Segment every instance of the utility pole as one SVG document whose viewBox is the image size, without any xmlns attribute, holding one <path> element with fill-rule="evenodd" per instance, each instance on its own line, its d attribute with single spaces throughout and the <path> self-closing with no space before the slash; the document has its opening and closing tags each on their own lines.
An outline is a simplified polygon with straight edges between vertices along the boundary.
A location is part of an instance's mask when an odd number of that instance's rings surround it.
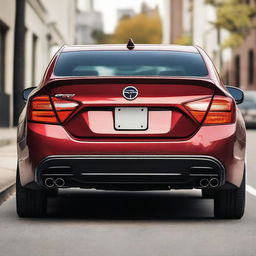
<svg viewBox="0 0 256 256">
<path fill-rule="evenodd" d="M 218 51 L 219 59 L 219 70 L 222 76 L 223 74 L 222 75 L 223 63 L 222 48 L 221 30 L 221 29 L 218 25 L 217 30 L 217 42 L 218 46 L 219 50 L 218 48 L 219 53 Z"/>
<path fill-rule="evenodd" d="M 24 104 L 22 97 L 22 91 L 24 88 L 24 82 L 25 60 L 25 6 L 26 0 L 16 0 L 16 10 L 15 21 L 14 54 L 14 59 L 13 82 L 13 125 L 17 126 L 20 113 Z"/>
<path fill-rule="evenodd" d="M 191 22 L 190 27 L 190 33 L 192 44 L 194 44 L 194 0 L 190 0 L 190 24 Z"/>
</svg>

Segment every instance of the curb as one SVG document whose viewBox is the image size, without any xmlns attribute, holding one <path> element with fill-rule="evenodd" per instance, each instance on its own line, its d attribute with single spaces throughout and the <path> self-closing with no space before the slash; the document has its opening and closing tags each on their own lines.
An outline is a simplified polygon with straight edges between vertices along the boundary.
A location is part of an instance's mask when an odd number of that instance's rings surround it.
<svg viewBox="0 0 256 256">
<path fill-rule="evenodd" d="M 15 191 L 15 185 L 16 183 L 14 182 L 1 189 L 0 194 L 0 205 L 5 201 L 7 200 L 9 196 L 13 194 Z"/>
</svg>

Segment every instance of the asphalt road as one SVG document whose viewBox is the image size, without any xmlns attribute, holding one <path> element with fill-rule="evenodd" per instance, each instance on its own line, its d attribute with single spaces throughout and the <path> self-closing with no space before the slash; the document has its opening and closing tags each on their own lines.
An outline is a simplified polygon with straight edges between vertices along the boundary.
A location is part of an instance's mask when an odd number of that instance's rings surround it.
<svg viewBox="0 0 256 256">
<path fill-rule="evenodd" d="M 15 195 L 11 196 L 7 201 L 0 206 L 0 255 L 19 256 L 81 255 L 128 256 L 144 255 L 163 256 L 167 255 L 178 256 L 184 255 L 245 256 L 256 256 L 256 147 L 256 130 L 248 130 L 248 144 L 247 157 L 248 161 L 247 188 L 247 199 L 245 216 L 240 220 L 214 220 L 213 215 L 213 200 L 207 199 L 202 199 L 199 191 L 143 192 L 133 192 L 129 193 L 74 190 L 69 192 L 63 190 L 58 197 L 49 199 L 49 210 L 48 217 L 43 219 L 20 219 L 16 216 L 15 207 Z"/>
</svg>

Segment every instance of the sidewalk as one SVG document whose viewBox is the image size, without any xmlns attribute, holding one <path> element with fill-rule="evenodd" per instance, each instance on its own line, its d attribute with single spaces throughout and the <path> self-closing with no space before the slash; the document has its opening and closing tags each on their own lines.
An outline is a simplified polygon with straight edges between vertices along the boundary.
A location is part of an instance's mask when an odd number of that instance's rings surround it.
<svg viewBox="0 0 256 256">
<path fill-rule="evenodd" d="M 16 171 L 17 162 L 16 149 L 16 129 L 14 128 L 7 129 L 0 129 L 0 203 L 6 199 L 10 193 L 12 193 L 14 190 Z"/>
<path fill-rule="evenodd" d="M 17 131 L 16 128 L 0 128 L 0 147 L 11 144 L 12 143 L 16 143 L 16 139 L 17 135 L 16 136 Z"/>
</svg>

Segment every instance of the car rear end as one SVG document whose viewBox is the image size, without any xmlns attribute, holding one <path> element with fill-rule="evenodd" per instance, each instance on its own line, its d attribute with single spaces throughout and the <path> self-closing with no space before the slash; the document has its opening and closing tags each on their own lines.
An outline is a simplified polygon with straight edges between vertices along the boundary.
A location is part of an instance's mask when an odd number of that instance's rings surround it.
<svg viewBox="0 0 256 256">
<path fill-rule="evenodd" d="M 65 50 L 54 59 L 47 72 L 42 86 L 34 91 L 31 95 L 24 113 L 24 118 L 19 127 L 19 169 L 24 170 L 20 176 L 21 185 L 29 189 L 41 188 L 45 189 L 78 187 L 85 188 L 131 190 L 160 189 L 190 189 L 194 188 L 219 190 L 240 187 L 244 174 L 244 130 L 234 100 L 224 88 L 210 75 L 214 72 L 209 70 L 209 62 L 204 60 L 198 49 L 194 48 L 190 51 L 145 50 L 141 48 L 133 51 L 116 49 L 108 50 Z"/>
</svg>

